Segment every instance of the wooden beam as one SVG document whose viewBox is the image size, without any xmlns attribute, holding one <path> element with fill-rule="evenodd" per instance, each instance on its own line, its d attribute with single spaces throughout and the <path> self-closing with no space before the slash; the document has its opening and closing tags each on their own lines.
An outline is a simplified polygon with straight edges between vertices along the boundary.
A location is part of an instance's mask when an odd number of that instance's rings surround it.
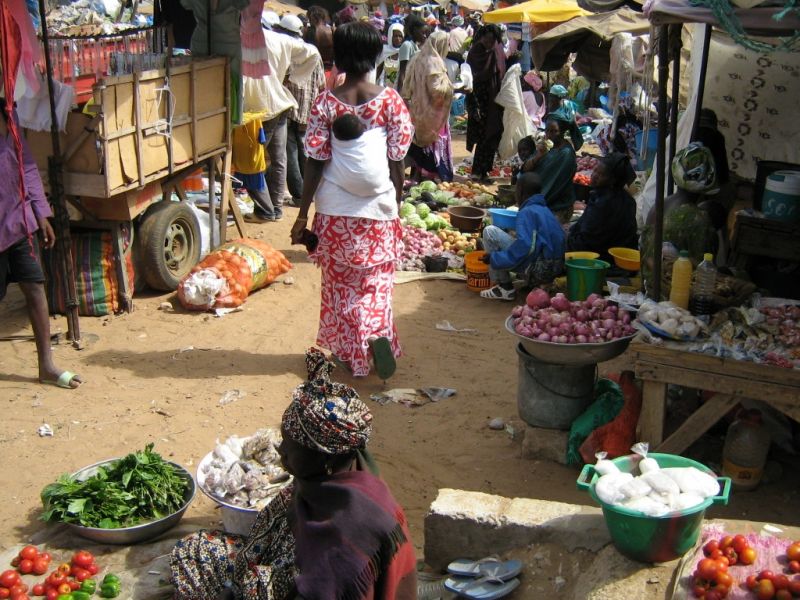
<svg viewBox="0 0 800 600">
<path fill-rule="evenodd" d="M 724 416 L 739 402 L 740 398 L 723 394 L 717 394 L 704 403 L 674 432 L 662 443 L 653 449 L 665 453 L 680 454 L 699 438 Z"/>
<path fill-rule="evenodd" d="M 645 380 L 643 386 L 643 395 L 642 408 L 639 420 L 639 440 L 649 443 L 651 448 L 659 446 L 663 440 L 664 424 L 666 409 L 666 396 L 667 384 L 649 380 Z"/>
<path fill-rule="evenodd" d="M 134 121 L 136 132 L 136 151 L 138 175 L 138 185 L 142 187 L 145 185 L 144 161 L 143 152 L 143 147 L 144 143 L 143 134 L 141 123 L 140 88 L 139 77 L 138 73 L 134 73 L 133 97 L 134 113 Z"/>
<path fill-rule="evenodd" d="M 92 133 L 96 133 L 97 128 L 103 118 L 99 112 L 92 119 L 84 128 L 84 130 L 76 137 L 73 140 L 62 155 L 62 159 L 63 165 L 67 163 L 88 138 Z"/>
</svg>

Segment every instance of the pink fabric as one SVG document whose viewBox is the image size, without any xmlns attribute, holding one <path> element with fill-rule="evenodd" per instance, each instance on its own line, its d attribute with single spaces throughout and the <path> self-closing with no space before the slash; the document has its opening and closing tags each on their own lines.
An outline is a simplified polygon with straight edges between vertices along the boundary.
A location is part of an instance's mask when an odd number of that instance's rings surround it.
<svg viewBox="0 0 800 600">
<path fill-rule="evenodd" d="M 19 49 L 20 53 L 19 66 L 33 92 L 38 92 L 39 80 L 36 70 L 37 65 L 43 67 L 43 57 L 40 45 L 24 0 L 3 0 L 10 11 L 11 18 L 17 25 L 19 32 Z M 13 98 L 13 93 L 9 93 L 6 87 L 6 97 Z"/>
<path fill-rule="evenodd" d="M 541 90 L 543 83 L 542 78 L 534 71 L 530 71 L 524 75 L 524 80 L 532 87 L 533 91 L 537 92 Z"/>
<path fill-rule="evenodd" d="M 314 217 L 313 230 L 319 238 L 319 246 L 309 257 L 321 270 L 321 301 L 319 326 L 316 343 L 329 350 L 342 360 L 348 362 L 354 375 L 365 376 L 370 372 L 368 338 L 384 336 L 389 338 L 394 356 L 401 356 L 401 351 L 393 318 L 392 304 L 395 262 L 401 254 L 401 226 L 399 220 L 387 221 L 325 215 L 318 213 Z"/>
<path fill-rule="evenodd" d="M 536 101 L 536 94 L 529 91 L 524 91 L 522 95 L 524 107 L 534 126 L 538 128 L 542 126 L 543 124 L 547 109 L 546 102 L 546 97 L 543 97 L 543 101 L 540 106 Z"/>
<path fill-rule="evenodd" d="M 241 65 L 242 75 L 251 78 L 261 78 L 271 74 L 267 54 L 266 43 L 261 22 L 262 12 L 264 4 L 263 0 L 250 0 L 249 4 L 241 13 L 240 35 L 243 52 Z"/>
</svg>

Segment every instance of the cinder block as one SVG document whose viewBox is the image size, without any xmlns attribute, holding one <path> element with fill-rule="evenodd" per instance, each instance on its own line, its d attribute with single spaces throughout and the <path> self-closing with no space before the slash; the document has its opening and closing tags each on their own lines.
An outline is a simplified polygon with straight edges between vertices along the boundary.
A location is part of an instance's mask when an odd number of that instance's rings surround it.
<svg viewBox="0 0 800 600">
<path fill-rule="evenodd" d="M 601 511 L 596 508 L 556 502 L 518 498 L 511 499 L 483 493 L 441 488 L 425 519 L 425 562 L 435 569 L 443 569 L 451 561 L 457 558 L 477 559 L 538 543 L 559 543 L 568 549 L 583 548 L 595 552 L 610 542 Z"/>
<path fill-rule="evenodd" d="M 569 432 L 555 429 L 541 428 L 526 425 L 524 431 L 524 436 L 522 442 L 522 454 L 523 458 L 547 460 L 561 464 L 566 466 L 566 454 Z"/>
</svg>

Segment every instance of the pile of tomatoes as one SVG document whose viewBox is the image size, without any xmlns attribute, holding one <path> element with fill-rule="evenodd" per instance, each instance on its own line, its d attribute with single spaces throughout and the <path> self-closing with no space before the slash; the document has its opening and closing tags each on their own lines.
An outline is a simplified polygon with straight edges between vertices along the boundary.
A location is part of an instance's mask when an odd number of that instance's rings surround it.
<svg viewBox="0 0 800 600">
<path fill-rule="evenodd" d="M 726 536 L 718 540 L 711 540 L 703 546 L 704 559 L 699 562 L 692 578 L 692 589 L 694 597 L 706 600 L 720 600 L 726 597 L 735 582 L 732 576 L 728 571 L 728 566 L 741 565 L 751 565 L 755 562 L 757 555 L 755 549 L 750 546 L 746 538 L 742 535 Z"/>
<path fill-rule="evenodd" d="M 704 555 L 708 558 L 716 559 L 723 558 L 727 561 L 728 566 L 733 566 L 738 564 L 748 566 L 754 564 L 757 556 L 755 549 L 750 546 L 744 535 L 737 535 L 735 536 L 725 536 L 719 540 L 711 540 L 704 545 L 703 549 Z"/>
<path fill-rule="evenodd" d="M 755 593 L 758 600 L 790 600 L 794 598 L 800 597 L 800 580 L 791 581 L 786 575 L 773 573 L 771 570 L 762 570 L 759 574 L 748 576 L 745 583 L 748 589 Z"/>
<path fill-rule="evenodd" d="M 56 600 L 60 595 L 64 595 L 80 589 L 82 582 L 90 578 L 100 570 L 92 554 L 84 550 L 77 551 L 73 556 L 70 563 L 63 563 L 50 573 L 45 580 L 30 587 L 22 581 L 21 574 L 44 575 L 49 568 L 52 560 L 50 554 L 38 550 L 35 546 L 30 545 L 24 547 L 10 563 L 17 570 L 6 570 L 0 574 L 0 599 L 19 600 L 30 600 L 28 591 L 32 596 L 43 596 L 50 600 Z"/>
</svg>

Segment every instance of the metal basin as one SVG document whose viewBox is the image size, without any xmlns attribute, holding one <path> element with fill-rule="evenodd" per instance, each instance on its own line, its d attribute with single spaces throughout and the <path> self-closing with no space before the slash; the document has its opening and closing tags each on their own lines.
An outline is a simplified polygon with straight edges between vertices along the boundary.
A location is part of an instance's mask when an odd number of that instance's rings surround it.
<svg viewBox="0 0 800 600">
<path fill-rule="evenodd" d="M 177 468 L 182 477 L 186 480 L 187 486 L 184 496 L 184 505 L 174 513 L 163 518 L 128 527 L 110 529 L 94 527 L 88 527 L 70 523 L 65 524 L 73 533 L 90 540 L 104 544 L 129 545 L 153 539 L 177 525 L 193 500 L 196 490 L 195 482 L 190 473 L 182 466 L 170 461 L 165 461 Z M 121 459 L 116 458 L 98 462 L 79 470 L 72 475 L 79 480 L 86 479 L 95 474 L 100 466 L 104 466 Z"/>
<path fill-rule="evenodd" d="M 594 364 L 610 360 L 624 353 L 635 334 L 608 342 L 600 343 L 572 344 L 563 344 L 534 340 L 521 335 L 514 330 L 512 321 L 513 317 L 509 316 L 505 323 L 506 330 L 518 339 L 527 353 L 534 358 L 542 362 L 553 364 L 572 365 L 576 366 Z"/>
</svg>

